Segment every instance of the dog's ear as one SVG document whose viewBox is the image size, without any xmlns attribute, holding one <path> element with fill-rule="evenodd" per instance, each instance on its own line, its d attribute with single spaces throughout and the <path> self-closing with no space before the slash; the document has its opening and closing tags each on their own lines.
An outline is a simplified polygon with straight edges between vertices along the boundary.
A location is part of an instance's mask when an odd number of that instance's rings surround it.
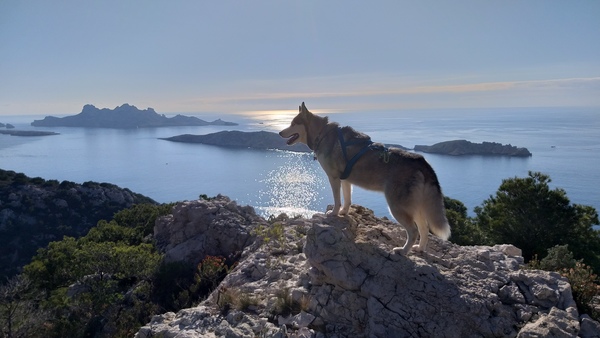
<svg viewBox="0 0 600 338">
<path fill-rule="evenodd" d="M 301 113 L 305 112 L 309 112 L 304 103 L 303 101 L 301 105 L 299 108 L 299 112 Z"/>
</svg>

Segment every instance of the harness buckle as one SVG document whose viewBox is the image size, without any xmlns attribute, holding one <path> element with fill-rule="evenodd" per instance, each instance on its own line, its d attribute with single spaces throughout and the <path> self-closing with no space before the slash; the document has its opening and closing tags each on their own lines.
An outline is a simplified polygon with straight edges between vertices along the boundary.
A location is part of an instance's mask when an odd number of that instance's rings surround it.
<svg viewBox="0 0 600 338">
<path fill-rule="evenodd" d="M 390 159 L 390 152 L 388 148 L 386 147 L 385 146 L 382 150 L 382 153 L 380 153 L 380 158 L 382 158 L 384 163 L 388 164 Z"/>
</svg>

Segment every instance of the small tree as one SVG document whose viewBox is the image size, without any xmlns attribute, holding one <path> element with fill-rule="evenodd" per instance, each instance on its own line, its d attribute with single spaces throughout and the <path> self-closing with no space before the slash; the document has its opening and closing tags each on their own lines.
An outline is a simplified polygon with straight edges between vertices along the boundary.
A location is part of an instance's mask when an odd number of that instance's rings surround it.
<svg viewBox="0 0 600 338">
<path fill-rule="evenodd" d="M 598 216 L 594 208 L 585 206 L 571 205 L 565 191 L 561 189 L 550 189 L 549 185 L 551 181 L 548 175 L 537 172 L 530 172 L 527 178 L 513 178 L 504 180 L 495 195 L 484 201 L 483 206 L 475 208 L 477 226 L 486 234 L 490 244 L 505 243 L 511 243 L 522 249 L 524 258 L 528 261 L 536 255 L 541 258 L 545 257 L 548 249 L 556 245 L 568 244 L 577 259 L 582 259 L 589 264 L 593 264 L 594 269 L 600 269 L 598 257 L 600 250 L 600 241 L 599 232 L 594 230 L 592 226 L 598 223 Z"/>
<path fill-rule="evenodd" d="M 31 336 L 34 332 L 41 333 L 40 327 L 46 316 L 43 311 L 36 306 L 33 294 L 32 285 L 29 279 L 22 275 L 15 275 L 6 281 L 6 283 L 0 286 L 0 326 L 2 329 L 0 336 L 9 338 L 14 337 L 24 337 Z"/>
<path fill-rule="evenodd" d="M 480 245 L 485 244 L 485 239 L 478 227 L 476 227 L 471 218 L 467 217 L 467 208 L 461 201 L 447 197 L 444 197 L 444 203 L 446 211 L 446 216 L 451 228 L 451 236 L 449 240 L 454 243 L 460 245 Z"/>
</svg>

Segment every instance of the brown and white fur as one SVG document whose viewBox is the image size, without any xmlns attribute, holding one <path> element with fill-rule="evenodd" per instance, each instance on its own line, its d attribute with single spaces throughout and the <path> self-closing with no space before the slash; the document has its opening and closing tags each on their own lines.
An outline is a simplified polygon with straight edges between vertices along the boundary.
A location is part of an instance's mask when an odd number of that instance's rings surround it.
<svg viewBox="0 0 600 338">
<path fill-rule="evenodd" d="M 429 229 L 437 236 L 445 240 L 450 237 L 450 227 L 446 218 L 442 191 L 434 170 L 421 155 L 394 148 L 387 149 L 388 153 L 383 155 L 383 150 L 368 150 L 355 164 L 348 178 L 343 181 L 340 177 L 346 166 L 346 160 L 343 155 L 337 131 L 339 124 L 328 121 L 328 117 L 322 117 L 312 114 L 303 103 L 299 108 L 299 113 L 293 120 L 290 126 L 279 133 L 283 138 L 288 138 L 287 144 L 292 145 L 298 142 L 304 143 L 314 152 L 317 159 L 327 175 L 332 189 L 334 200 L 333 210 L 329 211 L 329 215 L 343 215 L 348 213 L 351 203 L 352 184 L 371 190 L 384 192 L 392 216 L 407 230 L 407 240 L 403 247 L 395 247 L 393 251 L 406 255 L 413 248 L 419 251 L 426 251 Z M 367 135 L 356 131 L 350 127 L 343 127 L 342 132 L 345 140 L 368 139 Z M 352 145 L 347 147 L 347 155 L 350 159 L 364 147 L 364 145 Z M 340 186 L 343 193 L 344 202 L 342 207 L 340 196 Z M 413 246 L 419 233 L 419 244 Z"/>
</svg>

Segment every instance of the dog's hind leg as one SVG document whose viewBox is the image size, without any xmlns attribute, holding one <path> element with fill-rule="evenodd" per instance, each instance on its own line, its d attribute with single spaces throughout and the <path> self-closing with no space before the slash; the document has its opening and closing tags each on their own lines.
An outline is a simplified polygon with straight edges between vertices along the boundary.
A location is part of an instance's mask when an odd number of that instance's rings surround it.
<svg viewBox="0 0 600 338">
<path fill-rule="evenodd" d="M 340 210 L 341 204 L 340 192 L 341 180 L 337 178 L 328 177 L 332 190 L 334 201 L 334 205 L 332 210 L 327 212 L 327 215 L 330 215 L 337 216 Z"/>
<path fill-rule="evenodd" d="M 421 252 L 425 252 L 427 247 L 428 242 L 429 226 L 428 221 L 422 211 L 419 211 L 415 220 L 418 230 L 420 239 L 419 240 L 419 244 L 413 246 L 413 250 L 419 251 Z"/>
<path fill-rule="evenodd" d="M 403 210 L 397 206 L 390 206 L 390 210 L 397 222 L 405 228 L 407 235 L 406 243 L 401 247 L 397 247 L 393 248 L 393 252 L 400 253 L 406 256 L 413 246 L 416 241 L 418 230 L 413 218 L 409 213 Z"/>
<path fill-rule="evenodd" d="M 346 180 L 341 180 L 341 185 L 343 196 L 343 206 L 339 211 L 339 215 L 344 215 L 348 213 L 350 208 L 351 203 L 352 187 L 351 183 Z"/>
</svg>

